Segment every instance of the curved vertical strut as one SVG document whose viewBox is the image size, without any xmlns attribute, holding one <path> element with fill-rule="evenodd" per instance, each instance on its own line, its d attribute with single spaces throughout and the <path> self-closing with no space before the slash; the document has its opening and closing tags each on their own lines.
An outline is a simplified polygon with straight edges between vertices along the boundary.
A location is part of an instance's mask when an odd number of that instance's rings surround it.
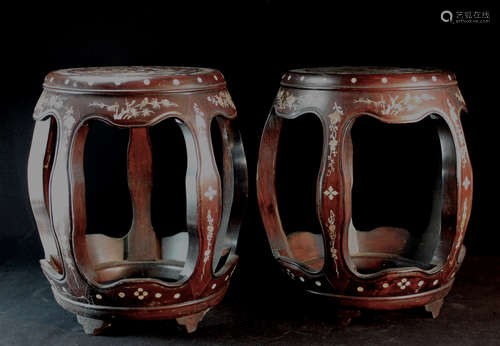
<svg viewBox="0 0 500 346">
<path fill-rule="evenodd" d="M 283 119 L 277 116 L 273 109 L 266 122 L 262 136 L 260 145 L 257 172 L 257 182 L 258 200 L 263 223 L 268 236 L 274 257 L 283 256 L 294 258 L 283 229 L 278 209 L 276 194 L 275 176 L 276 174 L 276 162 L 279 138 L 283 123 Z"/>
<path fill-rule="evenodd" d="M 188 236 L 188 251 L 186 261 L 181 276 L 186 277 L 190 276 L 193 272 L 195 267 L 199 250 L 198 237 L 198 227 L 197 188 L 197 181 L 196 179 L 198 170 L 196 145 L 192 133 L 186 124 L 179 120 L 175 119 L 182 132 L 186 147 L 187 163 L 185 182 L 186 190 L 186 224 Z"/>
<path fill-rule="evenodd" d="M 456 222 L 457 191 L 456 186 L 457 179 L 456 174 L 456 153 L 453 138 L 444 120 L 440 119 L 436 119 L 437 123 L 436 126 L 440 142 L 441 156 L 440 173 L 436 178 L 434 182 L 433 189 L 432 210 L 429 222 L 416 251 L 416 259 L 425 263 L 440 264 L 439 260 L 445 257 L 449 253 L 455 232 Z"/>
<path fill-rule="evenodd" d="M 63 274 L 62 265 L 58 248 L 50 218 L 50 208 L 49 187 L 53 161 L 54 151 L 54 141 L 55 133 L 54 129 L 55 121 L 52 117 L 50 120 L 42 120 L 36 121 L 30 152 L 28 164 L 28 186 L 31 205 L 45 254 L 45 258 L 50 265 L 49 268 L 59 274 Z"/>
<path fill-rule="evenodd" d="M 151 202 L 152 180 L 152 157 L 151 146 L 148 129 L 146 128 L 131 128 L 128 151 L 128 183 L 131 195 L 133 206 L 133 220 L 131 228 L 126 238 L 127 250 L 127 259 L 140 261 L 149 260 L 159 260 L 161 257 L 161 244 L 154 231 L 151 221 Z"/>
<path fill-rule="evenodd" d="M 236 259 L 235 251 L 238 237 L 248 196 L 248 178 L 247 167 L 244 150 L 238 127 L 234 125 L 235 120 L 230 121 L 226 119 L 218 119 L 224 142 L 224 169 L 225 171 L 223 185 L 224 191 L 223 212 L 219 229 L 219 234 L 215 246 L 214 255 L 213 270 L 215 271 L 224 250 L 229 249 L 229 256 L 225 264 L 220 270 L 220 274 L 225 273 Z"/>
</svg>

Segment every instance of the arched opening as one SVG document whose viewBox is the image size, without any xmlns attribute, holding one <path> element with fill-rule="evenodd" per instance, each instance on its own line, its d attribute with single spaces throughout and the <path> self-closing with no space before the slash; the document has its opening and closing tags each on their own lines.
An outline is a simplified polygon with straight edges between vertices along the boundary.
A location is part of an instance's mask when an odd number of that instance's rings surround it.
<svg viewBox="0 0 500 346">
<path fill-rule="evenodd" d="M 354 271 L 360 274 L 371 274 L 390 269 L 401 269 L 416 268 L 427 271 L 436 270 L 444 263 L 450 251 L 455 233 L 456 219 L 456 156 L 452 135 L 445 121 L 440 116 L 432 115 L 416 123 L 406 124 L 387 124 L 369 116 L 361 116 L 355 120 L 346 139 L 347 144 L 352 146 L 352 153 L 344 156 L 345 169 L 352 169 L 352 217 L 348 227 L 348 249 L 349 263 Z M 350 193 L 350 187 L 346 186 L 346 193 Z"/>
<path fill-rule="evenodd" d="M 109 125 L 99 120 L 88 120 L 80 129 L 75 143 L 84 142 L 83 167 L 85 174 L 85 246 L 86 253 L 78 255 L 80 245 L 75 246 L 78 262 L 87 276 L 100 284 L 107 284 L 130 278 L 154 278 L 173 283 L 182 283 L 192 274 L 198 253 L 198 246 L 196 205 L 197 201 L 196 184 L 197 161 L 194 140 L 186 125 L 178 119 L 167 119 L 149 128 L 121 128 Z M 74 171 L 79 172 L 78 155 L 73 154 Z M 75 234 L 75 241 L 81 241 L 81 237 Z M 84 136 L 84 131 L 88 131 L 85 141 Z"/>
<path fill-rule="evenodd" d="M 292 120 L 284 119 L 279 140 L 276 167 L 276 196 L 283 229 L 286 235 L 289 247 L 296 261 L 313 271 L 318 271 L 324 266 L 324 244 L 321 226 L 319 220 L 317 206 L 317 193 L 318 175 L 321 163 L 323 148 L 323 128 L 320 120 L 313 114 L 306 114 Z"/>
</svg>

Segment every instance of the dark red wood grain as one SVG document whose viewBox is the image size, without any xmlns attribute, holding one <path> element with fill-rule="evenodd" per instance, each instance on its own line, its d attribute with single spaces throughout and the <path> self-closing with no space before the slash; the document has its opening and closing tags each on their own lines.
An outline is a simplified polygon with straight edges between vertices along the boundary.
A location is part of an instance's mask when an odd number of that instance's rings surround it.
<svg viewBox="0 0 500 346">
<path fill-rule="evenodd" d="M 465 252 L 465 248 L 462 243 L 470 213 L 472 198 L 472 171 L 459 115 L 467 109 L 454 74 L 445 71 L 433 70 L 367 67 L 333 67 L 291 70 L 283 75 L 280 88 L 262 135 L 258 162 L 257 183 L 258 201 L 262 218 L 274 256 L 291 278 L 296 281 L 308 291 L 335 299 L 341 304 L 358 308 L 395 309 L 425 305 L 437 317 L 441 301 L 450 289 Z M 439 254 L 443 256 L 443 263 L 430 270 L 412 267 L 381 270 L 361 275 L 355 270 L 356 266 L 377 266 L 377 260 L 355 259 L 349 255 L 348 236 L 351 220 L 352 159 L 353 152 L 350 131 L 355 120 L 364 114 L 390 124 L 414 123 L 432 115 L 442 119 L 438 132 L 440 138 L 443 169 L 442 178 L 442 205 L 440 210 L 441 236 L 444 241 L 439 246 Z M 280 219 L 288 216 L 279 214 L 275 184 L 276 156 L 283 119 L 294 119 L 308 112 L 319 118 L 323 126 L 324 141 L 321 167 L 318 175 L 316 201 L 322 235 L 318 239 L 310 233 L 286 235 Z M 360 235 L 358 242 L 360 248 L 398 253 L 405 241 L 404 232 L 391 227 L 383 227 Z"/>
<path fill-rule="evenodd" d="M 243 148 L 235 121 L 236 111 L 221 73 L 213 69 L 182 67 L 104 67 L 70 69 L 51 72 L 45 77 L 44 90 L 33 113 L 36 123 L 28 166 L 30 199 L 46 256 L 41 262 L 43 270 L 51 284 L 56 300 L 65 308 L 77 314 L 87 333 L 97 333 L 109 325 L 112 318 L 176 319 L 191 332 L 207 311 L 222 300 L 237 262 L 236 244 L 247 194 L 247 172 Z M 128 153 L 128 181 L 133 207 L 132 227 L 125 238 L 114 238 L 99 234 L 86 235 L 84 153 L 88 128 L 87 121 L 94 118 L 117 127 L 128 128 L 130 133 Z M 148 128 L 167 118 L 175 118 L 184 135 L 188 157 L 188 164 L 185 181 L 187 192 L 187 231 L 189 235 L 188 258 L 172 279 L 172 264 L 162 260 L 161 242 L 156 236 L 151 222 L 152 156 Z M 223 135 L 224 172 L 217 171 L 210 133 L 210 124 L 217 119 Z M 229 253 L 218 272 L 212 264 L 216 251 L 218 259 Z M 223 204 L 226 211 L 225 222 L 221 224 Z M 222 200 L 222 188 L 227 198 Z M 221 178 L 225 176 L 224 187 Z"/>
</svg>

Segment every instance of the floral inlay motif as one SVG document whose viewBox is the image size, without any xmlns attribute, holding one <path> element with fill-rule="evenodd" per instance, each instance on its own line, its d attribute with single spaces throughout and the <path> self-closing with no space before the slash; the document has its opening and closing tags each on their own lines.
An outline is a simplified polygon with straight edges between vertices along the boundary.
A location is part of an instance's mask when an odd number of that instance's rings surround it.
<svg viewBox="0 0 500 346">
<path fill-rule="evenodd" d="M 418 105 L 425 101 L 432 100 L 436 98 L 431 95 L 423 93 L 419 95 L 407 93 L 404 97 L 400 97 L 400 95 L 390 96 L 388 100 L 382 96 L 380 98 L 377 102 L 369 98 L 363 98 L 355 99 L 353 103 L 361 103 L 373 106 L 373 107 L 383 115 L 391 115 L 395 116 L 404 111 L 411 111 L 415 109 Z"/>
<path fill-rule="evenodd" d="M 139 104 L 136 100 L 126 101 L 124 106 L 116 102 L 111 105 L 106 104 L 102 102 L 93 102 L 88 105 L 91 107 L 96 107 L 110 112 L 114 112 L 113 117 L 114 119 L 119 120 L 131 119 L 139 117 L 147 117 L 153 114 L 162 108 L 178 107 L 179 105 L 166 99 L 151 98 L 145 97 Z M 180 112 L 173 111 L 166 113 L 180 115 Z"/>
<path fill-rule="evenodd" d="M 206 128 L 205 117 L 205 115 L 203 111 L 201 111 L 201 110 L 197 103 L 193 103 L 193 108 L 195 112 L 195 120 L 197 128 L 203 133 Z"/>
<path fill-rule="evenodd" d="M 336 190 L 335 191 L 331 185 L 322 193 L 326 196 L 331 200 L 333 200 L 334 197 L 338 195 L 338 192 Z"/>
<path fill-rule="evenodd" d="M 142 288 L 138 288 L 134 293 L 134 297 L 135 295 L 139 300 L 143 300 L 149 293 Z"/>
<path fill-rule="evenodd" d="M 296 102 L 298 101 L 298 98 L 288 91 L 282 90 L 284 89 L 279 89 L 275 102 L 276 106 L 278 110 L 290 109 L 295 110 L 296 106 Z"/>
<path fill-rule="evenodd" d="M 219 107 L 225 108 L 230 107 L 234 109 L 236 108 L 228 91 L 224 90 L 219 92 L 219 93 L 215 95 L 207 96 L 207 100 L 209 101 L 216 106 L 221 106 Z"/>
<path fill-rule="evenodd" d="M 462 216 L 461 217 L 460 229 L 459 234 L 455 248 L 457 249 L 460 247 L 463 237 L 465 229 L 465 225 L 467 216 L 468 206 L 468 199 L 467 196 L 464 200 Z"/>
<path fill-rule="evenodd" d="M 448 98 L 447 103 L 449 108 L 449 112 L 456 128 L 459 142 L 460 149 L 458 153 L 459 157 L 462 164 L 462 168 L 466 166 L 467 161 L 466 144 L 464 135 L 461 126 L 460 120 L 455 107 Z"/>
<path fill-rule="evenodd" d="M 409 281 L 405 278 L 404 277 L 401 281 L 397 282 L 397 286 L 402 290 L 406 289 L 407 287 L 411 285 L 411 282 Z"/>
<path fill-rule="evenodd" d="M 470 181 L 467 175 L 464 179 L 462 184 L 466 191 L 467 189 L 468 191 L 468 187 L 470 186 Z"/>
<path fill-rule="evenodd" d="M 209 259 L 211 252 L 214 228 L 213 223 L 214 225 L 214 220 L 212 216 L 211 211 L 212 210 L 208 209 L 207 216 L 207 220 L 208 224 L 207 229 L 207 248 L 204 253 L 204 263 L 207 263 Z"/>
<path fill-rule="evenodd" d="M 335 102 L 333 108 L 333 112 L 328 115 L 329 121 L 329 139 L 328 143 L 329 149 L 328 159 L 327 157 L 328 165 L 327 176 L 330 176 L 333 172 L 334 168 L 335 158 L 338 154 L 337 149 L 338 141 L 337 137 L 338 131 L 338 125 L 344 113 L 341 107 Z"/>
<path fill-rule="evenodd" d="M 38 102 L 36 106 L 36 112 L 43 112 L 50 109 L 58 110 L 63 107 L 65 100 L 66 99 L 59 95 L 48 95 L 45 93 L 43 93 Z"/>
<path fill-rule="evenodd" d="M 465 101 L 459 89 L 455 94 L 455 96 L 457 99 L 459 101 L 464 104 L 465 104 Z"/>
<path fill-rule="evenodd" d="M 336 235 L 335 216 L 333 210 L 330 210 L 330 214 L 328 219 L 328 223 L 327 227 L 330 235 L 331 240 L 331 244 L 330 249 L 335 266 L 337 277 L 339 277 L 338 260 L 338 255 L 337 250 L 335 246 L 336 239 L 337 233 Z"/>
<path fill-rule="evenodd" d="M 212 201 L 214 197 L 217 193 L 215 189 L 214 190 L 212 186 L 209 186 L 207 190 L 204 194 L 204 196 L 206 196 L 211 201 Z"/>
</svg>

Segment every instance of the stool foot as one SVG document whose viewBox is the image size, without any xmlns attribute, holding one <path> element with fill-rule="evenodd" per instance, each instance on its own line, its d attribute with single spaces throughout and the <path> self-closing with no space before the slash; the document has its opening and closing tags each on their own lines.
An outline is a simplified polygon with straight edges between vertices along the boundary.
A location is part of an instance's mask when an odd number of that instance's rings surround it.
<svg viewBox="0 0 500 346">
<path fill-rule="evenodd" d="M 196 331 L 197 329 L 198 323 L 203 319 L 205 315 L 210 309 L 207 309 L 200 312 L 194 314 L 181 317 L 180 317 L 176 319 L 177 323 L 181 326 L 184 326 L 187 333 L 192 333 Z"/>
<path fill-rule="evenodd" d="M 91 335 L 96 335 L 100 334 L 103 330 L 111 326 L 111 323 L 106 321 L 90 318 L 84 316 L 78 315 L 77 316 L 77 320 L 79 324 L 83 327 L 85 333 Z"/>
<path fill-rule="evenodd" d="M 425 310 L 429 312 L 431 312 L 433 318 L 435 319 L 439 316 L 441 308 L 444 302 L 444 298 L 443 300 L 442 298 L 425 305 Z"/>
<path fill-rule="evenodd" d="M 349 326 L 353 320 L 354 319 L 360 317 L 361 313 L 361 311 L 356 309 L 348 309 L 342 308 L 337 310 L 337 313 L 339 324 L 344 327 Z"/>
</svg>

